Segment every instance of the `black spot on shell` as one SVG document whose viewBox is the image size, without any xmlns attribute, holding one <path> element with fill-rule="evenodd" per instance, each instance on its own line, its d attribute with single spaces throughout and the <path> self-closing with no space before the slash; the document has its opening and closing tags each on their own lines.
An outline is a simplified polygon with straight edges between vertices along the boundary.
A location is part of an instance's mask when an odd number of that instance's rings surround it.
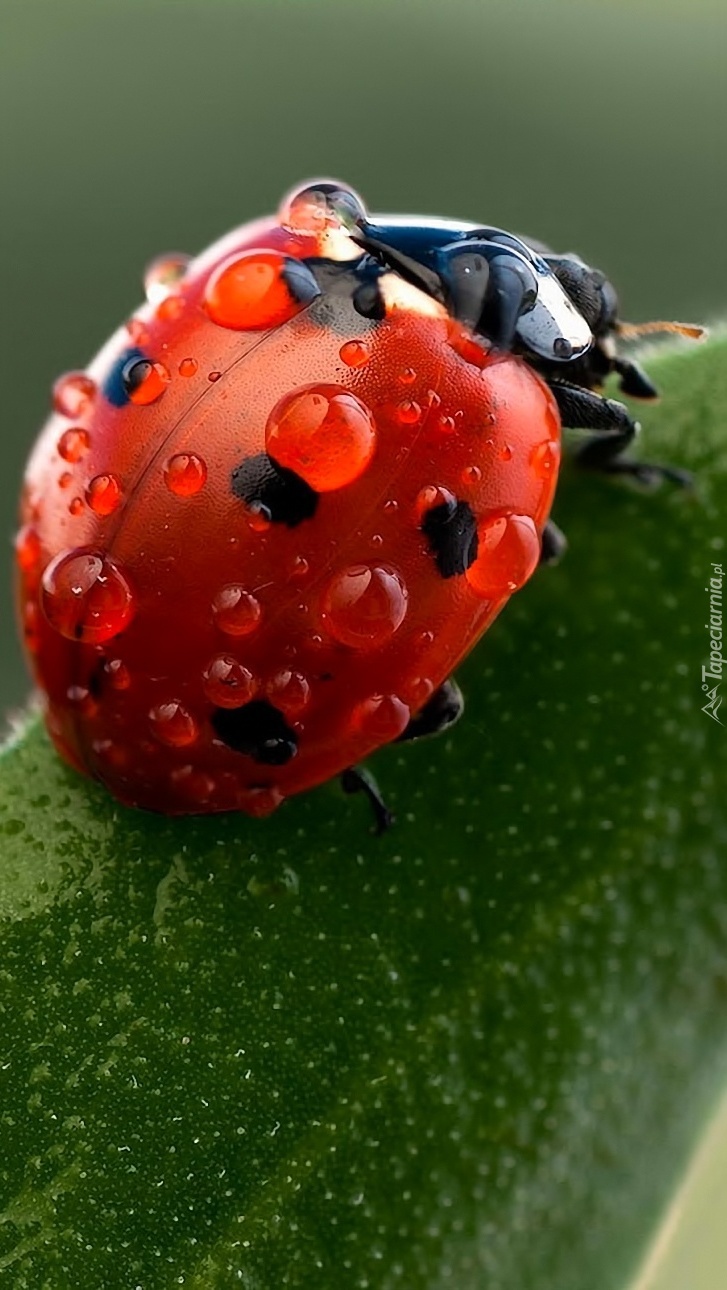
<svg viewBox="0 0 727 1290">
<path fill-rule="evenodd" d="M 254 700 L 236 709 L 217 708 L 212 717 L 212 724 L 217 737 L 233 751 L 249 756 L 259 763 L 270 765 L 283 765 L 292 759 L 298 751 L 298 740 L 296 734 L 288 725 L 282 713 L 269 702 L 262 700 Z"/>
<path fill-rule="evenodd" d="M 143 351 L 137 348 L 126 348 L 114 362 L 103 381 L 101 387 L 104 395 L 114 407 L 124 407 L 129 401 L 129 393 L 139 385 L 144 375 L 148 375 L 148 369 L 149 361 Z M 130 383 L 132 379 L 132 373 L 138 368 L 136 384 Z M 143 375 L 141 371 L 142 364 L 145 368 Z"/>
<path fill-rule="evenodd" d="M 425 513 L 421 527 L 428 540 L 430 548 L 442 577 L 448 578 L 464 573 L 475 561 L 478 551 L 478 539 L 476 519 L 470 505 L 465 501 L 453 501 L 434 506 Z"/>
<path fill-rule="evenodd" d="M 241 501 L 260 510 L 267 519 L 294 527 L 314 515 L 318 504 L 318 494 L 295 472 L 280 465 L 266 453 L 261 453 L 246 459 L 231 472 L 231 486 L 233 494 Z"/>
</svg>

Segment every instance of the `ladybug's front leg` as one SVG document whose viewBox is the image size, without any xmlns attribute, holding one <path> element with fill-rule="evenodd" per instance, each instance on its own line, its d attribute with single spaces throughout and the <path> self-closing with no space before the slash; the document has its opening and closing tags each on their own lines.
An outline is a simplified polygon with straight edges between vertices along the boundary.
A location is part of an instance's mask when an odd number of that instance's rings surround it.
<svg viewBox="0 0 727 1290">
<path fill-rule="evenodd" d="M 567 428 L 588 429 L 594 431 L 576 452 L 576 460 L 580 466 L 605 473 L 630 475 L 642 484 L 651 485 L 665 479 L 686 487 L 692 482 L 688 472 L 667 465 L 640 462 L 621 456 L 639 432 L 639 424 L 632 418 L 624 405 L 578 386 L 555 380 L 549 384 L 558 405 L 563 426 Z"/>
<path fill-rule="evenodd" d="M 340 783 L 343 791 L 349 794 L 363 791 L 369 802 L 374 816 L 374 834 L 380 835 L 387 831 L 394 822 L 394 815 L 387 807 L 374 776 L 363 766 L 352 766 L 343 771 L 340 776 Z"/>
</svg>

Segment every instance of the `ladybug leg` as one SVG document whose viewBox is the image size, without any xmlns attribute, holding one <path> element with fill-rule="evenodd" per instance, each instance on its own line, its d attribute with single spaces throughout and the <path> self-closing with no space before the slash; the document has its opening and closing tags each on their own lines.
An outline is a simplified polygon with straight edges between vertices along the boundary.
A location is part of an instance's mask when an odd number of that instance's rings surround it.
<svg viewBox="0 0 727 1290">
<path fill-rule="evenodd" d="M 411 741 L 424 737 L 439 734 L 450 728 L 460 717 L 464 710 L 464 698 L 458 685 L 453 678 L 449 678 L 436 690 L 418 713 L 412 717 L 404 731 L 398 738 L 397 742 Z"/>
<path fill-rule="evenodd" d="M 619 387 L 622 393 L 629 397 L 649 400 L 658 399 L 658 391 L 651 380 L 638 363 L 632 360 L 616 356 L 612 361 L 613 370 L 620 376 Z"/>
<path fill-rule="evenodd" d="M 567 549 L 568 543 L 564 534 L 552 520 L 548 520 L 542 534 L 539 566 L 551 566 L 557 564 Z"/>
<path fill-rule="evenodd" d="M 671 466 L 635 461 L 621 456 L 634 439 L 640 428 L 623 404 L 600 396 L 587 389 L 553 380 L 550 387 L 556 399 L 564 427 L 587 429 L 595 431 L 576 452 L 576 460 L 582 467 L 607 473 L 629 475 L 642 484 L 651 485 L 665 479 L 684 486 L 691 484 L 691 478 L 687 472 Z"/>
<path fill-rule="evenodd" d="M 340 781 L 343 791 L 348 794 L 363 792 L 369 801 L 374 817 L 374 833 L 378 836 L 387 831 L 394 822 L 394 815 L 387 807 L 382 796 L 376 780 L 368 770 L 360 766 L 352 766 L 343 771 L 340 776 Z"/>
</svg>

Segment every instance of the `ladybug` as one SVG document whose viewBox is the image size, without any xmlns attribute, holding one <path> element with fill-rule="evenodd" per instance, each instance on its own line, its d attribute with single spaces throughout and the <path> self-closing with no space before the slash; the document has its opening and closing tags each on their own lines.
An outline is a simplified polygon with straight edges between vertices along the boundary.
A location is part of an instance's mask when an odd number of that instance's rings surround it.
<svg viewBox="0 0 727 1290">
<path fill-rule="evenodd" d="M 381 829 L 391 818 L 362 760 L 381 745 L 444 731 L 461 715 L 464 700 L 451 673 L 535 569 L 560 555 L 565 541 L 549 517 L 558 475 L 561 425 L 589 429 L 578 455 L 583 465 L 648 481 L 685 478 L 671 467 L 644 465 L 621 455 L 639 428 L 625 407 L 598 392 L 612 372 L 627 394 L 650 398 L 657 393 L 642 369 L 617 352 L 617 297 L 603 273 L 497 228 L 437 219 L 370 217 L 357 193 L 335 182 L 314 182 L 289 194 L 277 215 L 242 226 L 195 259 L 174 254 L 157 259 L 146 272 L 146 304 L 115 334 L 86 370 L 62 375 L 53 389 L 53 410 L 27 466 L 16 547 L 19 615 L 51 738 L 67 763 L 102 782 L 123 803 L 170 814 L 241 810 L 255 817 L 270 814 L 285 798 L 341 774 L 344 789 L 366 791 Z"/>
</svg>

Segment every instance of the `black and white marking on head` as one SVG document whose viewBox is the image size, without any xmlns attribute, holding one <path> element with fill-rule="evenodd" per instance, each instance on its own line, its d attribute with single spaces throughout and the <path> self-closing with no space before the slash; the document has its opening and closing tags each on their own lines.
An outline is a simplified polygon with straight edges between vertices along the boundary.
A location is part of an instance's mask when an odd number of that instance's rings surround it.
<svg viewBox="0 0 727 1290">
<path fill-rule="evenodd" d="M 232 493 L 242 502 L 261 511 L 264 516 L 272 521 L 294 527 L 314 515 L 318 504 L 319 496 L 297 473 L 280 465 L 266 453 L 260 453 L 245 459 L 233 469 L 231 476 Z"/>
<path fill-rule="evenodd" d="M 428 540 L 432 554 L 442 577 L 449 578 L 466 572 L 476 559 L 478 551 L 478 538 L 476 518 L 468 502 L 453 499 L 432 507 L 424 515 L 421 527 Z"/>
<path fill-rule="evenodd" d="M 262 764 L 279 766 L 288 763 L 298 752 L 298 739 L 296 733 L 289 727 L 282 713 L 266 700 L 253 700 L 237 709 L 217 708 L 212 717 L 212 725 L 218 738 L 232 750 L 247 756 Z"/>
</svg>

